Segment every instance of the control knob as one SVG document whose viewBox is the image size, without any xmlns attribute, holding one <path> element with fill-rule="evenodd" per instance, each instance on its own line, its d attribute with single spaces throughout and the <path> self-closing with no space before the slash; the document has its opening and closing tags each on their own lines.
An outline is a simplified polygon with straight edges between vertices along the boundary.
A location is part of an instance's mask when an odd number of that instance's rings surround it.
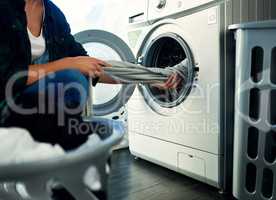
<svg viewBox="0 0 276 200">
<path fill-rule="evenodd" d="M 167 0 L 158 0 L 158 3 L 156 7 L 159 9 L 162 9 L 166 6 Z"/>
</svg>

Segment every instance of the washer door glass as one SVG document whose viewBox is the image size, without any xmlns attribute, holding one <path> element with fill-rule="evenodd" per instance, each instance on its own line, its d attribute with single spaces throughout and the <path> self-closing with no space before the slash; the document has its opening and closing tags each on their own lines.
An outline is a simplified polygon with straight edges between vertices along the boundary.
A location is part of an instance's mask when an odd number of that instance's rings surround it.
<svg viewBox="0 0 276 200">
<path fill-rule="evenodd" d="M 156 106 L 153 104 L 158 104 L 158 106 L 166 108 L 172 108 L 177 106 L 183 102 L 188 96 L 192 88 L 195 74 L 195 68 L 193 62 L 193 58 L 190 50 L 188 46 L 183 39 L 176 34 L 172 33 L 167 33 L 161 35 L 150 43 L 147 48 L 143 63 L 145 66 L 152 67 L 171 67 L 181 62 L 186 59 L 188 60 L 188 65 L 184 68 L 185 73 L 185 77 L 182 77 L 182 81 L 177 88 L 167 90 L 159 89 L 155 87 L 148 85 L 140 85 L 139 89 L 143 94 L 144 98 L 151 108 L 156 109 Z"/>
<path fill-rule="evenodd" d="M 96 87 L 94 88 L 93 93 L 93 104 L 96 106 L 103 104 L 105 104 L 115 98 L 122 88 L 122 85 L 118 84 L 106 84 L 98 83 Z M 83 44 L 83 46 L 86 50 L 88 54 L 89 55 L 96 58 L 103 60 L 122 60 L 120 56 L 115 50 L 108 46 L 104 44 L 100 43 L 95 43 L 89 42 L 91 43 L 87 43 Z"/>
<path fill-rule="evenodd" d="M 89 55 L 90 56 L 104 60 L 118 60 L 122 61 L 135 62 L 135 59 L 129 47 L 118 37 L 111 33 L 99 30 L 88 30 L 79 33 L 75 35 L 76 40 L 81 43 L 86 50 Z M 97 116 L 102 116 L 110 114 L 119 110 L 125 105 L 135 89 L 135 85 L 122 85 L 118 84 L 116 85 L 110 84 L 106 84 L 98 83 L 94 89 L 93 87 L 93 114 Z"/>
</svg>

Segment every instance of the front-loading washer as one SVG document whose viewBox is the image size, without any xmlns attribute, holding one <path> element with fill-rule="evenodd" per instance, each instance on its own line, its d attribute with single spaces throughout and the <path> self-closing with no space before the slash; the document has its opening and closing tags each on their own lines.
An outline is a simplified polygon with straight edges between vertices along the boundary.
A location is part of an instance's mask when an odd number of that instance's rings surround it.
<svg viewBox="0 0 276 200">
<path fill-rule="evenodd" d="M 224 188 L 225 176 L 225 149 L 223 119 L 223 95 L 224 89 L 222 71 L 224 63 L 224 12 L 225 6 L 223 1 L 206 0 L 196 1 L 181 0 L 173 1 L 161 0 L 157 1 L 148 1 L 147 23 L 138 23 L 134 20 L 136 15 L 130 17 L 134 22 L 129 27 L 129 43 L 132 49 L 137 55 L 138 63 L 149 67 L 172 66 L 185 59 L 189 61 L 189 73 L 179 88 L 172 90 L 161 90 L 147 85 L 139 84 L 128 103 L 128 114 L 130 149 L 132 154 L 194 178 L 219 188 Z"/>
<path fill-rule="evenodd" d="M 222 44 L 223 16 L 224 1 L 214 0 L 202 0 L 192 2 L 188 0 L 153 1 L 143 0 L 143 9 L 134 9 L 137 13 L 130 16 L 129 21 L 133 27 L 129 32 L 129 46 L 117 36 L 102 30 L 86 30 L 76 34 L 76 38 L 94 57 L 96 52 L 107 55 L 108 59 L 112 56 L 116 59 L 139 63 L 149 67 L 171 66 L 188 58 L 189 74 L 177 90 L 163 91 L 148 85 L 120 85 L 115 93 L 99 103 L 94 103 L 93 114 L 103 116 L 120 111 L 128 100 L 128 118 L 130 149 L 133 154 L 217 187 L 223 187 L 225 159 L 224 154 L 224 134 L 222 124 L 222 102 L 221 71 L 224 56 Z"/>
</svg>

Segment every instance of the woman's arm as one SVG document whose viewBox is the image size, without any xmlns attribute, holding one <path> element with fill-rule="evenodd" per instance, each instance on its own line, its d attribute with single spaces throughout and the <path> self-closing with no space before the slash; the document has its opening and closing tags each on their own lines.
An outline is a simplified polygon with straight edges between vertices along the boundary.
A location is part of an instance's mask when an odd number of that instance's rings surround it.
<svg viewBox="0 0 276 200">
<path fill-rule="evenodd" d="M 53 10 L 56 15 L 55 19 L 56 18 L 59 22 L 60 26 L 60 32 L 63 32 L 63 35 L 66 35 L 64 45 L 66 45 L 64 49 L 68 49 L 69 50 L 68 55 L 73 57 L 76 56 L 86 56 L 88 55 L 86 51 L 81 44 L 77 42 L 71 33 L 71 29 L 62 11 L 55 5 L 51 2 L 50 3 L 51 5 Z M 112 84 L 121 84 L 123 83 L 117 80 L 116 80 L 104 73 L 102 73 L 97 77 L 99 78 L 99 82 L 103 83 Z M 175 85 L 178 85 L 179 81 L 176 81 L 174 77 L 170 77 L 166 83 L 164 84 L 157 84 L 156 87 L 158 87 L 162 89 L 167 89 L 173 87 L 175 87 Z M 96 80 L 98 79 L 93 79 Z"/>
<path fill-rule="evenodd" d="M 154 87 L 158 88 L 162 90 L 170 89 L 174 89 L 177 88 L 183 79 L 180 75 L 176 74 L 172 74 L 167 80 L 167 81 L 163 83 L 159 83 L 159 82 L 151 84 L 152 87 Z M 124 83 L 119 80 L 117 80 L 108 75 L 104 73 L 103 72 L 100 76 L 99 81 L 100 83 L 115 84 L 122 84 Z"/>
<path fill-rule="evenodd" d="M 80 71 L 85 75 L 92 77 L 100 77 L 103 73 L 102 66 L 108 65 L 107 64 L 100 60 L 86 56 L 80 56 L 78 57 L 69 57 L 65 58 L 45 64 L 31 65 L 29 66 L 28 75 L 27 85 L 29 85 L 37 81 L 47 75 L 61 70 L 70 69 L 76 69 Z"/>
<path fill-rule="evenodd" d="M 173 74 L 175 75 L 170 76 L 166 82 L 165 83 L 161 83 L 151 84 L 152 87 L 155 87 L 162 90 L 173 89 L 177 88 L 180 83 L 181 83 L 182 79 L 180 76 Z M 100 83 L 113 84 L 122 84 L 124 83 L 119 80 L 116 80 L 109 76 L 103 73 L 100 77 L 99 81 Z"/>
<path fill-rule="evenodd" d="M 161 90 L 174 89 L 176 89 L 180 84 L 183 80 L 183 76 L 182 78 L 179 74 L 172 74 L 165 83 L 159 83 L 153 84 L 150 86 L 155 87 Z"/>
</svg>

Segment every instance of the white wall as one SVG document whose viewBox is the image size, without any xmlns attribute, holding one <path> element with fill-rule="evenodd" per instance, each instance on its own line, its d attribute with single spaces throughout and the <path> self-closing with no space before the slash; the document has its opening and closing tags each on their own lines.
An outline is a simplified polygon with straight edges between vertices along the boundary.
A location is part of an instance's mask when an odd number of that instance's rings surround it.
<svg viewBox="0 0 276 200">
<path fill-rule="evenodd" d="M 84 30 L 91 29 L 103 29 L 112 32 L 120 37 L 125 40 L 126 38 L 126 28 L 128 20 L 128 15 L 126 3 L 129 0 L 52 0 L 64 13 L 72 29 L 72 33 L 76 33 Z"/>
</svg>

